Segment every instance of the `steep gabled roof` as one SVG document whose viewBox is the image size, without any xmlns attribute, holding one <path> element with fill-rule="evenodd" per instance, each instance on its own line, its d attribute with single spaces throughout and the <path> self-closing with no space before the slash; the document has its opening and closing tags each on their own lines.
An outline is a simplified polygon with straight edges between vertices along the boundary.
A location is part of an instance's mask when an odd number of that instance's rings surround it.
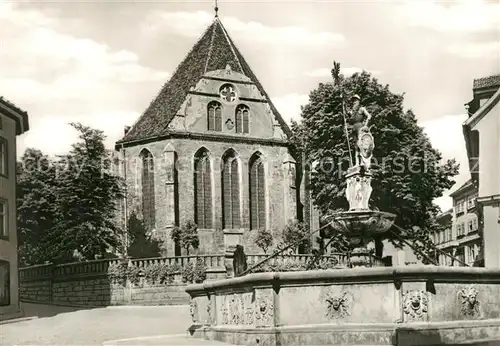
<svg viewBox="0 0 500 346">
<path fill-rule="evenodd" d="M 498 75 L 494 75 L 482 78 L 476 79 L 474 80 L 473 85 L 473 89 L 487 88 L 492 87 L 500 86 L 500 74 Z"/>
<path fill-rule="evenodd" d="M 469 127 L 471 128 L 475 126 L 484 116 L 488 114 L 491 110 L 500 100 L 500 88 L 498 88 L 494 94 L 488 99 L 484 105 L 480 108 L 471 116 L 464 122 L 464 125 Z"/>
<path fill-rule="evenodd" d="M 250 67 L 234 44 L 218 17 L 213 21 L 177 68 L 169 80 L 162 88 L 159 93 L 146 110 L 122 139 L 116 144 L 144 140 L 167 135 L 169 123 L 175 116 L 191 88 L 195 86 L 205 73 L 210 71 L 224 69 L 229 65 L 233 71 L 244 74 L 251 79 L 262 95 L 266 98 L 273 113 L 286 134 L 290 135 L 290 129 L 277 110 Z"/>
</svg>

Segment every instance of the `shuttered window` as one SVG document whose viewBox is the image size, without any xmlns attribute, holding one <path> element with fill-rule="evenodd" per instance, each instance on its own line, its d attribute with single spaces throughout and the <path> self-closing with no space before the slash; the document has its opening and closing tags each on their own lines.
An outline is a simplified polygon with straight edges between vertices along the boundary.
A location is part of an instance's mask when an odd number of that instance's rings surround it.
<svg viewBox="0 0 500 346">
<path fill-rule="evenodd" d="M 9 235 L 8 222 L 8 214 L 7 201 L 5 200 L 0 200 L 0 239 L 5 238 L 3 239 L 8 239 Z"/>
<path fill-rule="evenodd" d="M 224 157 L 224 162 L 222 175 L 223 219 L 223 229 L 236 229 L 241 227 L 240 218 L 240 204 L 239 173 L 238 161 L 235 156 L 234 152 L 230 152 Z"/>
<path fill-rule="evenodd" d="M 10 279 L 10 263 L 4 260 L 0 260 L 0 306 L 9 306 L 11 303 Z"/>
<path fill-rule="evenodd" d="M 8 159 L 7 144 L 7 140 L 1 137 L 0 138 L 0 176 L 8 176 Z"/>
<path fill-rule="evenodd" d="M 154 176 L 155 170 L 154 159 L 152 155 L 147 149 L 141 152 L 142 162 L 142 204 L 143 218 L 144 226 L 149 230 L 155 229 L 155 193 Z"/>
<path fill-rule="evenodd" d="M 206 151 L 201 151 L 195 158 L 195 170 L 194 174 L 195 184 L 195 217 L 196 223 L 199 228 L 204 228 L 208 229 L 212 228 L 212 192 L 211 175 L 210 160 Z"/>
<path fill-rule="evenodd" d="M 249 178 L 250 204 L 250 229 L 260 229 L 266 227 L 265 197 L 265 184 L 264 165 L 261 157 L 254 155 L 250 161 Z"/>
</svg>

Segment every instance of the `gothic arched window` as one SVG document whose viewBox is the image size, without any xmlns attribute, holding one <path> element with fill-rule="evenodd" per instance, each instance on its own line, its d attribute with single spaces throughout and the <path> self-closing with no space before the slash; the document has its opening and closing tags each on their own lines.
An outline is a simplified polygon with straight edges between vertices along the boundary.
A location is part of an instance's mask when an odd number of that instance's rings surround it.
<svg viewBox="0 0 500 346">
<path fill-rule="evenodd" d="M 154 159 L 150 151 L 145 149 L 141 152 L 140 156 L 142 160 L 142 174 L 141 178 L 142 192 L 142 209 L 144 226 L 149 230 L 155 229 L 155 195 L 154 172 L 155 165 L 154 164 Z"/>
<path fill-rule="evenodd" d="M 195 221 L 198 227 L 208 229 L 212 228 L 212 195 L 211 172 L 210 161 L 207 150 L 200 149 L 195 156 L 194 173 L 195 201 L 194 205 L 195 211 Z"/>
<path fill-rule="evenodd" d="M 223 223 L 223 229 L 235 229 L 240 228 L 240 199 L 239 176 L 239 172 L 238 161 L 236 157 L 236 154 L 232 149 L 224 154 L 223 161 L 222 184 Z"/>
<path fill-rule="evenodd" d="M 250 160 L 249 165 L 249 174 L 250 216 L 250 229 L 261 229 L 266 227 L 265 190 L 265 178 L 264 163 L 261 156 L 258 154 L 254 154 Z"/>
<path fill-rule="evenodd" d="M 235 119 L 236 127 L 236 132 L 239 133 L 245 133 L 245 134 L 249 133 L 249 109 L 247 106 L 243 105 L 239 105 L 236 109 Z"/>
<path fill-rule="evenodd" d="M 221 104 L 215 101 L 208 103 L 207 112 L 207 116 L 208 130 L 213 131 L 222 131 L 222 108 Z"/>
</svg>

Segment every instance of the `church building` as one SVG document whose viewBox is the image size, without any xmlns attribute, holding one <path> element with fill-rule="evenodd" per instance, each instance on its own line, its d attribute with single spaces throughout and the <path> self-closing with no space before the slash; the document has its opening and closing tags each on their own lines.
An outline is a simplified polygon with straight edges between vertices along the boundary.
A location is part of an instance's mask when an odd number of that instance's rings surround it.
<svg viewBox="0 0 500 346">
<path fill-rule="evenodd" d="M 127 198 L 121 209 L 123 223 L 134 212 L 164 245 L 163 256 L 181 255 L 181 249 L 171 240 L 170 233 L 173 227 L 192 219 L 197 224 L 200 241 L 199 254 L 223 253 L 229 245 L 242 244 L 247 253 L 261 252 L 254 242 L 258 229 L 272 230 L 275 241 L 280 238 L 282 230 L 290 220 L 310 218 L 310 202 L 300 200 L 305 195 L 300 166 L 292 156 L 289 146 L 290 130 L 254 73 L 217 16 L 134 125 L 125 129 L 124 137 L 116 143 L 115 149 L 121 163 L 120 171 L 127 184 Z"/>
</svg>

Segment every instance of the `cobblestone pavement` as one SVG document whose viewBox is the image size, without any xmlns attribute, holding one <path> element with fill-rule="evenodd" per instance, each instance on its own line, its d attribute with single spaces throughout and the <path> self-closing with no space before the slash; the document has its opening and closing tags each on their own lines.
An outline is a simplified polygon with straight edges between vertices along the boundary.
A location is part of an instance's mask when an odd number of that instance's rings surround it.
<svg viewBox="0 0 500 346">
<path fill-rule="evenodd" d="M 186 330 L 190 324 L 189 306 L 115 307 L 92 309 L 80 309 L 32 304 L 24 304 L 23 309 L 26 316 L 37 316 L 36 319 L 22 321 L 0 325 L 0 345 L 4 346 L 25 345 L 101 345 L 109 340 L 131 339 L 172 334 L 178 334 L 186 335 Z M 140 344 L 147 345 L 160 345 L 159 339 L 145 340 Z M 117 344 L 138 345 L 139 343 L 127 343 L 123 341 Z M 178 337 L 179 342 L 189 341 L 183 337 Z M 179 343 L 179 345 L 189 345 L 189 343 Z M 166 338 L 164 340 L 175 340 Z"/>
</svg>

